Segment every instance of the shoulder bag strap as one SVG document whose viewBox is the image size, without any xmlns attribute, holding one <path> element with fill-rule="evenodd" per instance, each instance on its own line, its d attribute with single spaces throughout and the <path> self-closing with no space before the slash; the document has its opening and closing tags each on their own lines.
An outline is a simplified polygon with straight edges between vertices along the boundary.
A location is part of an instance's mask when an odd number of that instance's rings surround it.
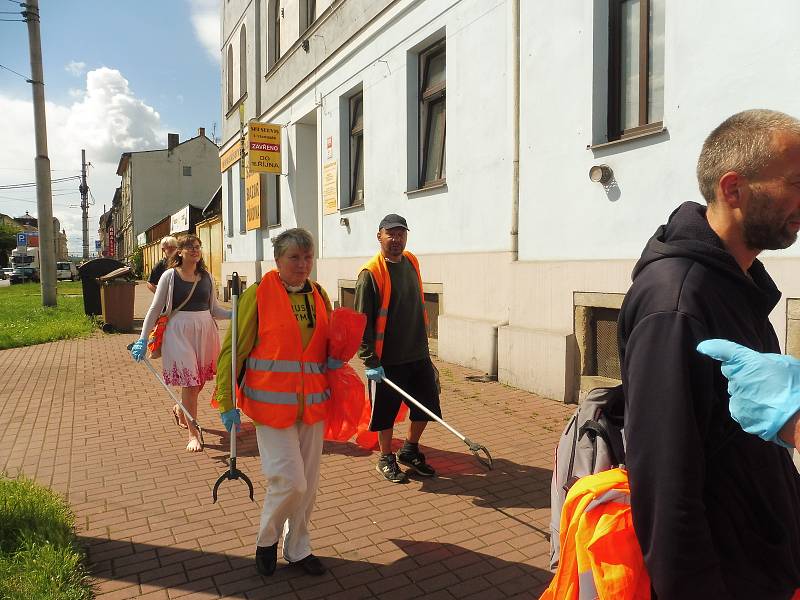
<svg viewBox="0 0 800 600">
<path fill-rule="evenodd" d="M 176 312 L 180 311 L 189 301 L 191 298 L 199 281 L 202 277 L 202 272 L 198 279 L 194 281 L 193 285 L 187 298 L 176 308 L 175 308 L 170 312 L 170 316 Z M 175 276 L 178 276 L 176 272 Z"/>
</svg>

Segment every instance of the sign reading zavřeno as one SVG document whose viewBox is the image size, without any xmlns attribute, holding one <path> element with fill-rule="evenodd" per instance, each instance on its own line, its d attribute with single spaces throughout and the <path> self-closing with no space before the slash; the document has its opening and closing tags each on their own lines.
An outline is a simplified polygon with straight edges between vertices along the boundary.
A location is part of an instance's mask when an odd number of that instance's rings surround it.
<svg viewBox="0 0 800 600">
<path fill-rule="evenodd" d="M 268 173 L 281 174 L 281 126 L 277 124 L 262 123 L 251 120 L 248 124 L 247 146 L 248 150 L 248 164 L 250 173 Z"/>
</svg>

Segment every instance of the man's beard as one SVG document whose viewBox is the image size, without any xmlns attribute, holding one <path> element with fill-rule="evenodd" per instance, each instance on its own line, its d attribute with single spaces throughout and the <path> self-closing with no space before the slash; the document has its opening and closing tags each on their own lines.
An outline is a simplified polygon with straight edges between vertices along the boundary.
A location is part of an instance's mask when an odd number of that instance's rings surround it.
<svg viewBox="0 0 800 600">
<path fill-rule="evenodd" d="M 743 235 L 746 245 L 750 248 L 756 250 L 775 250 L 788 248 L 796 241 L 798 234 L 788 228 L 788 219 L 773 212 L 774 200 L 766 193 L 756 191 L 751 189 L 751 201 L 743 219 Z"/>
</svg>

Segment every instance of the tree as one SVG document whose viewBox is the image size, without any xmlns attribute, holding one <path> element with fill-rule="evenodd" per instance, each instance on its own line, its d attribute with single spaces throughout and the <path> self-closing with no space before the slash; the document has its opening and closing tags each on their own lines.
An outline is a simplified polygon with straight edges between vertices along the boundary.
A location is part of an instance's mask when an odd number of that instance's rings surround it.
<svg viewBox="0 0 800 600">
<path fill-rule="evenodd" d="M 16 235 L 21 229 L 20 227 L 4 222 L 0 222 L 0 267 L 7 267 L 9 263 L 9 257 L 10 251 L 16 248 L 17 242 Z"/>
</svg>

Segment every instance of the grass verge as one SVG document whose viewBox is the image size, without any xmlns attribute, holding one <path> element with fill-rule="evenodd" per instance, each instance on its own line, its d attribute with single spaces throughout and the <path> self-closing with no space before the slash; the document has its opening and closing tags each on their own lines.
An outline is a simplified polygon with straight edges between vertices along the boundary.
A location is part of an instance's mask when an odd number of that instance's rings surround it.
<svg viewBox="0 0 800 600">
<path fill-rule="evenodd" d="M 84 555 L 77 545 L 74 530 L 74 516 L 64 499 L 54 492 L 24 477 L 13 479 L 0 475 L 0 598 L 12 600 L 91 600 L 94 596 L 84 564 Z"/>
<path fill-rule="evenodd" d="M 26 283 L 0 288 L 0 350 L 89 335 L 96 327 L 95 322 L 84 314 L 81 282 L 59 282 L 57 286 L 57 307 L 43 307 L 41 303 L 41 291 L 39 283 Z"/>
</svg>

